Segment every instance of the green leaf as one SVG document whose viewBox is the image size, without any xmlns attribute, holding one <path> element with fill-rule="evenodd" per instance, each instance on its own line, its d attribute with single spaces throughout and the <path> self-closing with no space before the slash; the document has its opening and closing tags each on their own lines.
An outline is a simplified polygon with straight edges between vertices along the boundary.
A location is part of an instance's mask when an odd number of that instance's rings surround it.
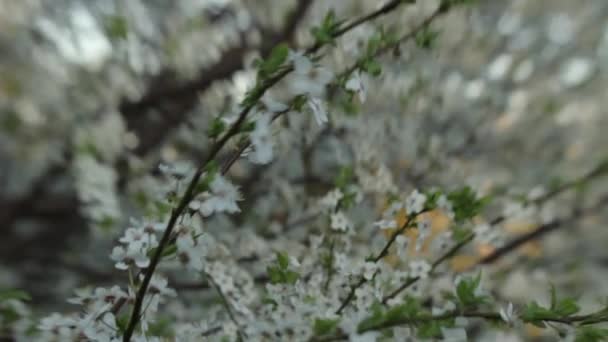
<svg viewBox="0 0 608 342">
<path fill-rule="evenodd" d="M 372 307 L 372 315 L 361 322 L 358 327 L 358 331 L 361 332 L 375 329 L 384 325 L 393 325 L 398 324 L 406 320 L 416 318 L 422 310 L 420 304 L 415 298 L 407 297 L 404 304 L 394 306 L 385 310 L 382 304 L 376 302 Z"/>
<path fill-rule="evenodd" d="M 439 31 L 433 31 L 427 26 L 418 32 L 415 37 L 415 42 L 417 46 L 423 49 L 429 49 L 433 48 L 439 35 Z"/>
<path fill-rule="evenodd" d="M 277 255 L 277 260 L 278 264 L 281 269 L 287 269 L 289 265 L 289 258 L 287 254 L 283 252 L 278 252 Z"/>
<path fill-rule="evenodd" d="M 244 133 L 248 133 L 253 131 L 254 130 L 256 125 L 255 121 L 249 120 L 247 120 L 242 126 L 240 130 L 240 132 Z"/>
<path fill-rule="evenodd" d="M 199 181 L 196 186 L 194 190 L 194 195 L 199 194 L 209 190 L 210 185 L 214 180 L 219 170 L 219 164 L 215 160 L 211 160 L 205 167 L 204 170 L 205 172 L 203 176 Z"/>
<path fill-rule="evenodd" d="M 148 333 L 153 336 L 157 336 L 168 337 L 173 335 L 172 322 L 169 318 L 163 317 L 162 318 L 158 318 L 154 321 L 150 323 Z"/>
<path fill-rule="evenodd" d="M 375 60 L 373 59 L 369 59 L 364 62 L 362 66 L 362 69 L 373 76 L 377 77 L 378 76 L 382 73 L 382 68 L 380 64 Z"/>
<path fill-rule="evenodd" d="M 456 294 L 459 301 L 464 307 L 473 307 L 484 303 L 487 301 L 487 297 L 477 295 L 478 290 L 481 280 L 481 273 L 477 273 L 479 274 L 473 278 L 463 278 L 457 285 L 456 290 Z"/>
<path fill-rule="evenodd" d="M 267 272 L 269 276 L 271 283 L 276 284 L 280 283 L 289 284 L 295 284 L 299 278 L 299 273 L 289 269 L 289 258 L 287 254 L 283 252 L 277 252 L 277 261 L 276 265 L 267 267 Z"/>
<path fill-rule="evenodd" d="M 26 292 L 22 290 L 16 289 L 8 289 L 4 290 L 0 290 L 0 302 L 10 300 L 29 301 L 31 300 L 31 296 Z"/>
<path fill-rule="evenodd" d="M 380 325 L 384 322 L 384 315 L 383 308 L 382 304 L 378 303 L 374 303 L 371 307 L 371 316 L 361 321 L 358 326 L 358 332 L 362 332 L 373 329 Z"/>
<path fill-rule="evenodd" d="M 433 191 L 426 191 L 425 194 L 426 195 L 425 210 L 432 210 L 436 208 L 438 199 L 441 197 L 442 193 L 441 191 L 437 190 Z"/>
<path fill-rule="evenodd" d="M 219 117 L 215 117 L 211 123 L 211 127 L 209 129 L 207 133 L 210 138 L 214 139 L 218 137 L 224 132 L 226 127 L 226 123 Z"/>
<path fill-rule="evenodd" d="M 339 323 L 339 319 L 323 319 L 317 318 L 314 322 L 313 330 L 315 336 L 320 336 L 329 334 L 333 332 L 337 327 Z"/>
<path fill-rule="evenodd" d="M 574 342 L 599 342 L 608 340 L 608 329 L 603 329 L 590 326 L 584 326 L 577 329 L 576 337 Z"/>
<path fill-rule="evenodd" d="M 330 32 L 327 31 L 319 27 L 315 27 L 310 30 L 312 35 L 317 43 L 322 45 L 329 44 L 333 43 L 333 38 Z"/>
<path fill-rule="evenodd" d="M 295 111 L 300 112 L 302 111 L 302 108 L 307 101 L 307 99 L 306 95 L 299 95 L 295 97 L 292 102 L 292 106 Z"/>
<path fill-rule="evenodd" d="M 0 127 L 1 127 L 6 131 L 10 133 L 16 132 L 22 125 L 22 123 L 19 115 L 15 112 L 11 111 L 6 111 L 8 112 L 3 113 L 3 117 L 0 118 Z"/>
<path fill-rule="evenodd" d="M 542 321 L 544 320 L 557 318 L 559 316 L 551 310 L 540 306 L 534 301 L 525 307 L 521 315 L 522 320 L 525 322 L 531 323 L 537 326 L 542 327 L 546 326 Z"/>
<path fill-rule="evenodd" d="M 162 250 L 161 257 L 163 258 L 173 256 L 176 252 L 177 254 L 177 247 L 175 243 L 173 243 L 168 245 Z M 152 257 L 157 251 L 159 247 L 154 247 L 150 249 L 149 249 L 146 254 L 148 257 Z"/>
<path fill-rule="evenodd" d="M 460 222 L 472 218 L 480 213 L 483 207 L 489 202 L 490 198 L 486 196 L 478 199 L 475 192 L 468 186 L 461 189 L 450 192 L 447 196 L 452 204 L 455 217 L 455 221 Z"/>
<path fill-rule="evenodd" d="M 259 67 L 258 71 L 261 78 L 265 78 L 271 75 L 276 72 L 287 59 L 289 51 L 287 44 L 281 43 L 273 48 L 268 57 L 265 61 L 259 63 Z"/>
<path fill-rule="evenodd" d="M 570 316 L 580 311 L 580 308 L 574 299 L 570 298 L 566 298 L 559 301 L 554 309 L 554 312 L 561 316 Z"/>
<path fill-rule="evenodd" d="M 569 316 L 574 314 L 578 312 L 580 308 L 576 302 L 576 300 L 572 298 L 566 298 L 558 300 L 555 286 L 551 283 L 551 299 L 550 310 L 556 314 L 560 316 Z"/>
<path fill-rule="evenodd" d="M 310 31 L 312 35 L 315 39 L 315 43 L 319 45 L 334 44 L 335 35 L 340 26 L 341 21 L 336 20 L 336 16 L 334 10 L 330 9 L 324 18 L 320 26 L 313 27 Z"/>
<path fill-rule="evenodd" d="M 124 333 L 128 325 L 130 319 L 130 315 L 128 313 L 124 313 L 122 314 L 121 314 L 116 317 L 116 324 L 119 331 L 119 332 Z"/>
<path fill-rule="evenodd" d="M 112 39 L 126 39 L 128 34 L 128 23 L 125 17 L 116 15 L 112 15 L 114 16 L 109 16 L 105 18 L 104 23 L 104 27 L 107 35 Z"/>
<path fill-rule="evenodd" d="M 417 337 L 421 339 L 425 339 L 438 338 L 442 337 L 442 333 L 441 328 L 443 326 L 440 321 L 428 321 L 430 322 L 425 322 L 419 325 L 417 332 Z"/>
<path fill-rule="evenodd" d="M 353 168 L 350 166 L 343 166 L 340 170 L 334 181 L 335 186 L 339 189 L 344 190 L 348 184 L 352 182 L 354 175 Z"/>
<path fill-rule="evenodd" d="M 246 93 L 244 98 L 241 102 L 241 106 L 244 107 L 250 107 L 254 105 L 262 96 L 264 92 L 263 81 L 262 83 L 259 79 L 258 81 L 254 87 L 248 91 Z"/>
<path fill-rule="evenodd" d="M 472 234 L 472 230 L 470 228 L 460 227 L 454 227 L 452 231 L 452 237 L 455 242 L 459 243 L 465 241 Z"/>
</svg>

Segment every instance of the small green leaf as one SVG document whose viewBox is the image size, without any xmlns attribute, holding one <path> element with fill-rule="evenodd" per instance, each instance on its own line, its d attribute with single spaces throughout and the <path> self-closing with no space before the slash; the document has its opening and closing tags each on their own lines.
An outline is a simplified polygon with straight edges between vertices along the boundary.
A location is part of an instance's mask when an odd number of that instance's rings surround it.
<svg viewBox="0 0 608 342">
<path fill-rule="evenodd" d="M 599 342 L 608 340 L 608 329 L 603 329 L 590 326 L 583 326 L 578 328 L 576 334 L 575 342 Z"/>
<path fill-rule="evenodd" d="M 107 35 L 112 39 L 126 39 L 128 34 L 128 24 L 126 18 L 122 16 L 116 15 L 105 17 L 104 26 Z"/>
<path fill-rule="evenodd" d="M 116 324 L 119 331 L 119 332 L 124 333 L 128 325 L 130 318 L 129 314 L 128 313 L 124 313 L 119 315 L 116 317 Z"/>
<path fill-rule="evenodd" d="M 544 320 L 557 318 L 559 316 L 551 310 L 540 306 L 534 301 L 525 307 L 521 315 L 522 320 L 526 322 L 531 323 L 540 327 L 544 327 L 544 323 L 542 321 Z"/>
<path fill-rule="evenodd" d="M 481 272 L 476 277 L 472 278 L 468 277 L 461 280 L 457 285 L 456 290 L 456 294 L 459 301 L 464 307 L 473 307 L 484 303 L 487 301 L 487 297 L 478 295 L 477 293 L 481 280 Z"/>
<path fill-rule="evenodd" d="M 173 333 L 172 325 L 172 321 L 165 317 L 161 317 L 163 318 L 158 318 L 154 321 L 150 323 L 148 333 L 153 336 L 157 336 L 168 337 L 172 335 Z"/>
<path fill-rule="evenodd" d="M 7 289 L 5 290 L 0 290 L 0 302 L 10 300 L 30 301 L 31 300 L 31 296 L 26 292 L 22 290 L 16 289 Z"/>
<path fill-rule="evenodd" d="M 421 339 L 427 339 L 438 338 L 442 337 L 442 333 L 441 329 L 442 325 L 440 321 L 428 321 L 430 322 L 425 322 L 419 325 L 417 332 L 417 337 Z"/>
<path fill-rule="evenodd" d="M 423 49 L 429 49 L 433 48 L 437 39 L 439 35 L 439 31 L 432 31 L 428 26 L 425 27 L 416 34 L 415 39 L 417 46 Z"/>
<path fill-rule="evenodd" d="M 452 237 L 455 242 L 459 243 L 464 241 L 468 238 L 469 238 L 473 231 L 469 228 L 461 227 L 454 227 L 452 231 Z"/>
<path fill-rule="evenodd" d="M 561 316 L 570 316 L 580 311 L 580 308 L 574 299 L 570 298 L 566 298 L 559 301 L 554 309 L 554 312 Z"/>
<path fill-rule="evenodd" d="M 306 104 L 307 100 L 307 99 L 306 95 L 298 95 L 293 99 L 292 106 L 295 111 L 300 112 L 302 111 L 302 107 Z"/>
<path fill-rule="evenodd" d="M 468 186 L 458 190 L 450 192 L 447 196 L 452 204 L 455 217 L 455 221 L 460 222 L 472 218 L 480 213 L 482 209 L 489 201 L 490 197 L 477 198 L 476 193 Z"/>
<path fill-rule="evenodd" d="M 277 261 L 276 265 L 267 267 L 267 272 L 269 276 L 271 283 L 276 284 L 280 283 L 291 284 L 295 284 L 299 278 L 299 273 L 289 269 L 289 258 L 287 254 L 283 252 L 277 252 Z"/>
<path fill-rule="evenodd" d="M 273 48 L 268 57 L 265 61 L 261 62 L 258 66 L 259 75 L 262 79 L 268 77 L 277 71 L 281 66 L 287 59 L 289 53 L 289 49 L 286 43 L 281 43 Z"/>
<path fill-rule="evenodd" d="M 209 129 L 207 133 L 210 138 L 214 139 L 218 137 L 224 132 L 226 127 L 226 123 L 219 117 L 215 117 L 211 123 L 211 127 Z"/>
<path fill-rule="evenodd" d="M 314 322 L 313 330 L 315 336 L 320 336 L 329 334 L 333 332 L 337 327 L 339 323 L 339 319 L 323 319 L 317 318 Z"/>
<path fill-rule="evenodd" d="M 362 69 L 373 76 L 377 77 L 378 76 L 382 73 L 382 68 L 380 64 L 375 60 L 374 59 L 370 59 L 366 61 L 362 64 Z"/>
<path fill-rule="evenodd" d="M 287 254 L 283 252 L 278 252 L 277 255 L 277 260 L 278 264 L 281 269 L 287 269 L 289 265 L 289 258 Z"/>
<path fill-rule="evenodd" d="M 326 15 L 320 26 L 313 27 L 310 31 L 312 35 L 315 39 L 316 44 L 322 45 L 329 44 L 334 44 L 335 35 L 341 23 L 340 21 L 336 20 L 335 12 L 332 8 Z"/>
<path fill-rule="evenodd" d="M 350 166 L 343 166 L 340 170 L 334 181 L 335 186 L 340 189 L 343 190 L 347 187 L 348 184 L 352 182 L 354 175 L 353 168 Z"/>
</svg>

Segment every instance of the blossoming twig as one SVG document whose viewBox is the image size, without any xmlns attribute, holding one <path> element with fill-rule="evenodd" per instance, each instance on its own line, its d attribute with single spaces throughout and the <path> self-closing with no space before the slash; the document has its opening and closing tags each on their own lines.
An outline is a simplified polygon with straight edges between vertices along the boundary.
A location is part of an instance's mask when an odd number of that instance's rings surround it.
<svg viewBox="0 0 608 342">
<path fill-rule="evenodd" d="M 209 281 L 218 293 L 225 308 L 231 320 L 235 325 L 237 330 L 238 342 L 245 341 L 244 335 L 238 322 L 234 314 L 230 303 L 228 299 L 223 292 L 220 287 L 212 278 L 209 274 L 206 275 Z"/>
<path fill-rule="evenodd" d="M 173 229 L 179 217 L 185 210 L 195 195 L 194 191 L 205 169 L 210 162 L 214 160 L 219 152 L 230 139 L 235 135 L 239 133 L 241 126 L 257 101 L 262 97 L 267 90 L 282 79 L 293 70 L 293 66 L 289 66 L 268 79 L 263 80 L 256 92 L 254 97 L 254 101 L 246 106 L 240 113 L 237 119 L 223 136 L 212 147 L 208 155 L 196 171 L 178 205 L 173 209 L 169 220 L 157 248 L 150 261 L 150 265 L 145 271 L 144 277 L 136 294 L 135 300 L 131 316 L 122 340 L 126 342 L 130 341 L 132 335 L 139 321 L 143 300 L 153 274 L 161 258 L 164 249 L 170 241 Z M 352 29 L 368 21 L 389 13 L 406 2 L 399 0 L 394 0 L 377 10 L 356 20 L 352 23 L 346 26 L 347 29 L 342 28 L 333 34 L 333 38 L 337 38 Z M 305 51 L 309 54 L 313 54 L 323 46 L 318 43 L 316 43 Z"/>
<path fill-rule="evenodd" d="M 393 233 L 391 237 L 387 242 L 379 254 L 372 259 L 373 262 L 376 263 L 389 253 L 388 251 L 398 236 L 404 232 L 410 225 L 410 224 L 416 216 L 412 214 L 405 222 L 400 228 Z M 360 280 L 350 288 L 349 294 L 347 296 L 342 302 L 340 306 L 335 313 L 339 315 L 348 305 L 351 302 L 355 295 L 356 290 L 365 284 L 367 280 L 363 275 Z M 378 273 L 374 273 L 374 275 Z"/>
<path fill-rule="evenodd" d="M 473 240 L 475 234 L 472 234 L 467 237 L 455 245 L 449 250 L 435 261 L 431 266 L 429 273 L 429 275 L 433 274 L 434 270 L 445 261 L 453 256 L 461 249 L 466 245 Z M 399 287 L 389 294 L 382 298 L 382 303 L 387 304 L 389 300 L 395 297 L 403 291 L 418 281 L 420 279 L 419 275 L 414 277 L 410 277 Z"/>
<path fill-rule="evenodd" d="M 594 206 L 584 209 L 576 210 L 572 215 L 565 219 L 557 220 L 541 225 L 536 229 L 513 240 L 501 247 L 495 250 L 490 254 L 481 259 L 476 265 L 483 265 L 492 263 L 507 254 L 516 249 L 523 244 L 539 237 L 575 221 L 585 214 L 592 212 L 608 204 L 608 196 L 603 196 Z"/>
</svg>

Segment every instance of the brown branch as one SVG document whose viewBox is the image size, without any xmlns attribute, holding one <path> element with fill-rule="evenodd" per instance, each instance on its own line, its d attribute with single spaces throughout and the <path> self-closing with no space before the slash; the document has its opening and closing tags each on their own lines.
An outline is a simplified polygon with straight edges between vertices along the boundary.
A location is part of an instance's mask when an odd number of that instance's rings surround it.
<svg viewBox="0 0 608 342">
<path fill-rule="evenodd" d="M 584 215 L 597 210 L 608 204 L 608 196 L 603 196 L 594 206 L 584 209 L 575 210 L 573 214 L 567 218 L 555 220 L 555 221 L 541 225 L 537 229 L 533 231 L 518 237 L 478 261 L 477 265 L 485 265 L 490 264 L 501 258 L 526 243 L 539 238 L 562 227 L 568 226 L 568 225 L 573 223 Z"/>
</svg>

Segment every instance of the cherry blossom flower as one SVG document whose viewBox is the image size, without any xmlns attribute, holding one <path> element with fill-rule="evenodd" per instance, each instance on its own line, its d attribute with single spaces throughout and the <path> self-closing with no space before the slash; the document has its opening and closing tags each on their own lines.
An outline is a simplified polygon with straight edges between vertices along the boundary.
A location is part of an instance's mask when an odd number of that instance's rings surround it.
<svg viewBox="0 0 608 342">
<path fill-rule="evenodd" d="M 407 254 L 409 244 L 409 240 L 407 236 L 399 234 L 395 239 L 395 244 L 398 257 L 399 256 L 406 256 Z"/>
<path fill-rule="evenodd" d="M 397 228 L 397 221 L 393 219 L 389 219 L 387 220 L 381 220 L 377 221 L 373 224 L 376 228 L 377 227 L 382 230 L 394 229 Z"/>
<path fill-rule="evenodd" d="M 180 262 L 184 265 L 192 268 L 198 271 L 203 271 L 203 259 L 205 255 L 205 252 L 200 244 L 197 243 L 192 236 L 188 234 L 184 235 L 183 234 L 178 237 L 176 241 L 177 251 L 177 256 Z"/>
<path fill-rule="evenodd" d="M 315 67 L 309 58 L 298 52 L 291 52 L 290 57 L 294 65 L 294 75 L 290 81 L 289 86 L 291 93 L 295 95 L 307 95 L 312 98 L 319 98 L 324 95 L 326 86 L 334 77 L 333 72 L 326 68 L 322 67 Z"/>
<path fill-rule="evenodd" d="M 327 193 L 319 202 L 322 206 L 328 209 L 333 210 L 344 196 L 342 192 L 339 188 L 337 188 Z"/>
<path fill-rule="evenodd" d="M 331 225 L 330 225 L 333 230 L 344 232 L 348 231 L 351 227 L 351 224 L 347 217 L 345 216 L 343 212 L 339 211 L 336 213 L 331 215 Z"/>
<path fill-rule="evenodd" d="M 424 208 L 426 201 L 427 197 L 416 189 L 406 198 L 406 204 L 405 202 L 406 211 L 408 215 L 420 213 Z"/>
<path fill-rule="evenodd" d="M 38 329 L 43 332 L 43 337 L 46 336 L 45 340 L 71 340 L 74 335 L 74 328 L 76 325 L 76 321 L 72 318 L 62 315 L 58 313 L 52 313 L 52 314 L 41 319 L 39 324 Z"/>
<path fill-rule="evenodd" d="M 378 270 L 378 264 L 374 262 L 365 262 L 363 265 L 363 275 L 366 280 L 371 280 L 374 276 Z"/>
<path fill-rule="evenodd" d="M 143 227 L 136 228 L 134 227 L 126 229 L 124 237 L 119 238 L 119 241 L 125 244 L 134 250 L 142 250 L 152 248 L 157 246 L 158 244 L 156 237 L 156 235 L 148 233 Z"/>
<path fill-rule="evenodd" d="M 427 278 L 431 269 L 430 265 L 427 261 L 423 260 L 414 260 L 409 263 L 410 273 L 411 277 L 418 277 L 422 279 L 423 279 Z"/>
<path fill-rule="evenodd" d="M 441 194 L 437 200 L 437 207 L 443 211 L 450 219 L 454 219 L 455 215 L 453 211 L 453 207 L 451 202 L 450 202 L 445 194 Z"/>
<path fill-rule="evenodd" d="M 240 211 L 240 210 L 236 202 L 241 200 L 241 196 L 236 186 L 232 184 L 224 177 L 218 174 L 214 176 L 214 178 L 210 185 L 210 192 L 206 192 L 202 194 L 203 200 L 196 200 L 191 203 L 190 207 L 195 210 L 199 210 L 204 217 L 209 216 L 214 213 L 220 213 L 224 212 L 231 213 L 235 213 Z"/>
<path fill-rule="evenodd" d="M 366 90 L 362 79 L 361 74 L 359 71 L 355 71 L 351 76 L 351 77 L 347 82 L 346 81 L 345 88 L 354 92 L 357 94 L 361 103 L 364 103 L 366 99 Z"/>
<path fill-rule="evenodd" d="M 506 307 L 501 307 L 499 311 L 500 316 L 504 322 L 508 324 L 512 324 L 514 323 L 516 318 L 517 318 L 514 313 L 514 309 L 513 305 L 510 301 Z"/>
<path fill-rule="evenodd" d="M 247 155 L 251 163 L 262 164 L 267 164 L 273 159 L 273 144 L 270 127 L 271 121 L 271 116 L 267 113 L 260 113 L 255 123 L 255 128 L 250 135 L 253 151 Z"/>
<path fill-rule="evenodd" d="M 495 229 L 491 229 L 493 228 L 487 223 L 477 224 L 473 229 L 475 236 L 475 241 L 486 244 L 490 244 L 496 246 L 500 244 L 501 240 L 500 232 Z"/>
<path fill-rule="evenodd" d="M 122 246 L 115 246 L 112 251 L 111 258 L 112 260 L 116 261 L 115 267 L 118 269 L 125 270 L 134 265 L 140 268 L 147 268 L 150 264 L 150 260 L 147 255 L 145 250 L 141 249 L 132 248 L 128 246 L 126 248 Z"/>
<path fill-rule="evenodd" d="M 310 98 L 307 102 L 308 105 L 312 111 L 315 119 L 318 125 L 321 126 L 329 121 L 327 111 L 323 102 L 323 101 L 317 98 Z"/>
</svg>

